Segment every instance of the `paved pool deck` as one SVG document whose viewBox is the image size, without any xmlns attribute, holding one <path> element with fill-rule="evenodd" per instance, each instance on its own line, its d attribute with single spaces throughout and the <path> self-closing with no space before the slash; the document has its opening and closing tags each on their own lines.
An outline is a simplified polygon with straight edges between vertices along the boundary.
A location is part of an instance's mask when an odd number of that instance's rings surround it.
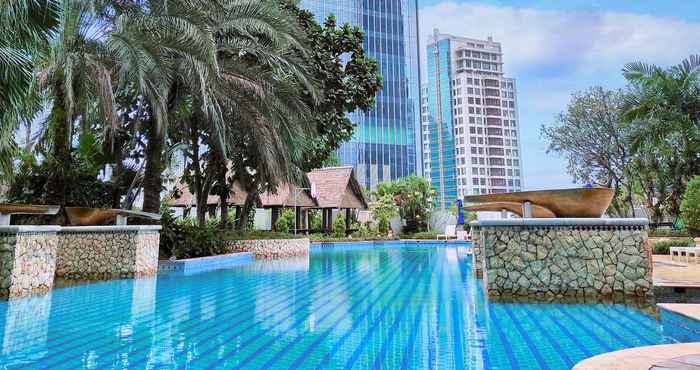
<svg viewBox="0 0 700 370">
<path fill-rule="evenodd" d="M 656 370 L 667 369 L 700 369 L 700 342 L 689 343 L 673 344 L 638 347 L 604 354 L 592 357 L 583 361 L 574 366 L 573 370 L 643 370 L 652 369 Z"/>
<path fill-rule="evenodd" d="M 653 269 L 653 281 L 655 286 L 666 287 L 700 288 L 700 263 L 694 263 L 692 259 L 688 263 L 683 259 L 676 258 L 672 261 L 669 255 L 652 255 Z"/>
</svg>

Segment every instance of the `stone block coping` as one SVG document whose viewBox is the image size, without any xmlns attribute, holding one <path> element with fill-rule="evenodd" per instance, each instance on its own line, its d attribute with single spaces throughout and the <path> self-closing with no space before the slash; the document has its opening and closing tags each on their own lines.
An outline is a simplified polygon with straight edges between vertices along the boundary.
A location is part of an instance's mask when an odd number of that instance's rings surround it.
<svg viewBox="0 0 700 370">
<path fill-rule="evenodd" d="M 62 227 L 54 225 L 10 225 L 8 226 L 0 226 L 0 234 L 30 233 L 42 233 L 57 232 L 61 231 Z"/>
<path fill-rule="evenodd" d="M 480 220 L 471 222 L 470 225 L 475 226 L 563 226 L 641 226 L 646 227 L 649 223 L 648 219 L 644 218 L 516 218 L 514 219 Z"/>
<path fill-rule="evenodd" d="M 672 312 L 688 318 L 700 321 L 700 304 L 673 303 L 659 303 L 658 307 L 664 310 Z"/>
<path fill-rule="evenodd" d="M 161 230 L 161 225 L 124 225 L 116 226 L 112 225 L 102 226 L 69 226 L 47 225 L 11 225 L 9 226 L 0 226 L 0 233 L 32 233 L 55 232 L 69 232 L 73 233 L 82 232 L 107 232 L 130 231 L 156 231 Z"/>
</svg>

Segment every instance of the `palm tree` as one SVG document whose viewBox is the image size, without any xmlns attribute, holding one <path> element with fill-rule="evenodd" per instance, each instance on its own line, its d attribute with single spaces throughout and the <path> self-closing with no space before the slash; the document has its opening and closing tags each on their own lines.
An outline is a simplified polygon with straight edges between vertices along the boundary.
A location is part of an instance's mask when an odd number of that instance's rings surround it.
<svg viewBox="0 0 700 370">
<path fill-rule="evenodd" d="M 700 106 L 700 55 L 692 55 L 679 64 L 667 69 L 641 62 L 629 63 L 623 70 L 623 74 L 631 84 L 630 92 L 626 98 L 625 118 L 634 126 L 633 149 L 642 159 L 652 159 L 663 163 L 665 182 L 670 183 L 668 192 L 664 188 L 662 193 L 667 194 L 669 212 L 675 216 L 679 213 L 680 201 L 685 185 L 692 175 L 700 172 Z M 650 170 L 657 171 L 659 166 L 652 166 Z"/>
<path fill-rule="evenodd" d="M 37 109 L 36 105 L 28 105 L 28 98 L 32 85 L 33 58 L 37 50 L 48 42 L 50 32 L 54 30 L 57 25 L 60 7 L 60 2 L 56 0 L 5 0 L 0 10 L 0 67 L 0 177 L 8 178 L 12 170 L 12 159 L 15 153 L 14 133 L 22 120 L 29 120 L 33 117 L 31 113 Z"/>
</svg>

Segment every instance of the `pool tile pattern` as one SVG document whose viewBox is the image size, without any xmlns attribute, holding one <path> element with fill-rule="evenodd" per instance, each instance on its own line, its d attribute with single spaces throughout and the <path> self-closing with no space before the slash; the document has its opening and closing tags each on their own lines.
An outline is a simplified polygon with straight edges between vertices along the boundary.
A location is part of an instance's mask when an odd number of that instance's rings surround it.
<svg viewBox="0 0 700 370">
<path fill-rule="evenodd" d="M 1 344 L 0 365 L 19 368 L 124 368 L 346 369 L 569 369 L 581 359 L 604 352 L 643 345 L 700 340 L 698 331 L 682 329 L 688 320 L 679 316 L 667 322 L 632 306 L 605 304 L 490 303 L 483 292 L 483 282 L 472 275 L 470 247 L 405 244 L 369 248 L 333 247 L 314 248 L 307 264 L 297 263 L 298 268 L 286 269 L 276 261 L 259 261 L 235 267 L 186 275 L 167 273 L 151 278 L 119 280 L 54 289 L 50 295 L 0 303 Z"/>
</svg>

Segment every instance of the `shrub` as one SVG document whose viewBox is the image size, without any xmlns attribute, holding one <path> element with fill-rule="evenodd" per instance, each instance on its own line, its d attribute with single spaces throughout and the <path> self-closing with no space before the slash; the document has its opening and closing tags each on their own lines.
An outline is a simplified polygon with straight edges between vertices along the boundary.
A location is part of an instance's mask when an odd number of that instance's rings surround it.
<svg viewBox="0 0 700 370">
<path fill-rule="evenodd" d="M 693 247 L 695 242 L 691 239 L 678 239 L 676 240 L 666 240 L 654 242 L 652 245 L 653 254 L 669 254 L 670 248 L 673 247 Z"/>
<path fill-rule="evenodd" d="M 650 238 L 651 237 L 688 237 L 691 235 L 686 231 L 682 230 L 662 229 L 657 229 L 653 230 L 650 230 L 648 234 Z"/>
<path fill-rule="evenodd" d="M 372 214 L 377 224 L 377 229 L 380 234 L 386 235 L 389 229 L 391 219 L 399 213 L 393 197 L 391 194 L 386 194 L 379 197 L 379 199 L 371 205 Z"/>
<path fill-rule="evenodd" d="M 426 232 L 421 232 L 410 234 L 401 235 L 403 239 L 417 239 L 428 240 L 432 239 L 433 240 L 437 239 L 437 237 L 438 233 L 430 231 Z"/>
<path fill-rule="evenodd" d="M 277 220 L 275 226 L 275 231 L 283 233 L 287 233 L 294 228 L 295 216 L 294 210 L 287 208 L 282 213 Z"/>
<path fill-rule="evenodd" d="M 160 241 L 160 256 L 166 258 L 174 257 L 178 259 L 201 257 L 215 255 L 224 253 L 223 239 L 216 220 L 209 222 L 202 226 L 198 225 L 194 219 L 175 219 L 171 211 L 165 207 L 161 207 L 161 221 L 162 227 Z"/>
<path fill-rule="evenodd" d="M 700 176 L 695 176 L 689 181 L 681 203 L 681 216 L 685 228 L 692 233 L 700 233 Z"/>
<path fill-rule="evenodd" d="M 332 235 L 337 238 L 342 238 L 346 237 L 346 229 L 345 218 L 343 215 L 339 214 L 333 222 L 332 226 L 333 232 L 332 230 Z"/>
</svg>

